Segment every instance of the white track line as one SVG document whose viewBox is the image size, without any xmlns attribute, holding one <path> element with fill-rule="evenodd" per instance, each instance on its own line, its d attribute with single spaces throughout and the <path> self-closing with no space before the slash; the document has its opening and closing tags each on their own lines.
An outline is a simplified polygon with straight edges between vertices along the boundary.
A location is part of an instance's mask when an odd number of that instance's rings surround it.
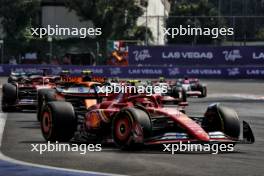
<svg viewBox="0 0 264 176">
<path fill-rule="evenodd" d="M 65 171 L 78 173 L 87 174 L 101 175 L 105 176 L 116 175 L 118 176 L 118 174 L 105 173 L 99 172 L 94 172 L 82 170 L 73 169 L 61 168 L 57 167 L 49 166 L 38 164 L 26 162 L 14 159 L 4 155 L 0 150 L 0 159 L 11 163 L 16 164 L 33 167 L 36 167 L 46 169 L 56 170 L 61 171 Z M 2 141 L 4 130 L 5 125 L 7 116 L 5 113 L 0 113 L 0 148 L 2 144 Z"/>
<path fill-rule="evenodd" d="M 264 100 L 264 95 L 247 94 L 240 94 L 236 93 L 238 94 L 228 93 L 211 93 L 213 94 L 209 94 L 208 97 L 213 98 L 219 98 L 223 97 L 227 98 L 225 97 L 240 98 L 246 99 L 257 100 Z"/>
<path fill-rule="evenodd" d="M 2 142 L 3 134 L 6 121 L 7 116 L 5 115 L 7 114 L 1 113 L 0 114 L 0 148 L 2 144 Z"/>
</svg>

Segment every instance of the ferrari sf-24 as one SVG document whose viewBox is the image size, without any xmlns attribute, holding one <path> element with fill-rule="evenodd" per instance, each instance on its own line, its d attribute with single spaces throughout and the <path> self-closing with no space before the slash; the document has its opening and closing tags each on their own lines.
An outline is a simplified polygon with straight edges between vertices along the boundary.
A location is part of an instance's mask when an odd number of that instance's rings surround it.
<svg viewBox="0 0 264 176">
<path fill-rule="evenodd" d="M 164 107 L 161 101 L 161 95 L 153 95 L 149 96 L 142 94 L 135 95 L 127 94 L 118 94 L 114 99 L 108 100 L 107 96 L 97 93 L 99 84 L 93 83 L 85 84 L 81 82 L 78 86 L 76 83 L 73 87 L 50 92 L 46 91 L 44 95 L 49 93 L 49 97 L 54 97 L 48 101 L 44 101 L 39 112 L 39 115 L 43 137 L 48 141 L 52 141 L 67 142 L 75 139 L 76 134 L 84 136 L 85 141 L 90 143 L 95 141 L 103 143 L 114 142 L 120 149 L 138 148 L 138 146 L 154 145 L 169 144 L 182 142 L 205 143 L 230 143 L 234 144 L 241 143 L 254 143 L 255 139 L 252 131 L 248 123 L 243 120 L 243 131 L 240 130 L 240 121 L 236 112 L 232 109 L 218 104 L 214 104 L 208 107 L 203 117 L 192 117 L 185 114 L 175 107 Z"/>
</svg>

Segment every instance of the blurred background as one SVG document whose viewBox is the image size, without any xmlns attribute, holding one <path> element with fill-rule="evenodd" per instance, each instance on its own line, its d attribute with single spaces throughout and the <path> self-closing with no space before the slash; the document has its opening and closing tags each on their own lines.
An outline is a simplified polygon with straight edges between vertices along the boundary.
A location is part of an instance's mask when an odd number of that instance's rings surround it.
<svg viewBox="0 0 264 176">
<path fill-rule="evenodd" d="M 0 0 L 0 31 L 1 63 L 18 64 L 89 65 L 128 65 L 128 45 L 155 46 L 165 46 L 169 45 L 178 46 L 186 45 L 191 46 L 263 46 L 264 36 L 264 0 L 91 0 L 87 1 L 83 0 Z M 43 27 L 47 27 L 47 25 L 65 27 L 75 27 L 79 28 L 84 27 L 98 27 L 102 28 L 103 35 L 96 37 L 88 37 L 84 39 L 77 37 L 66 36 L 60 37 L 52 36 L 47 36 L 41 39 L 36 37 L 31 36 L 30 28 Z M 173 39 L 165 37 L 162 33 L 164 28 L 173 27 L 177 27 L 180 25 L 189 25 L 193 27 L 206 27 L 210 28 L 221 27 L 233 27 L 235 35 L 231 36 L 214 39 L 210 36 L 189 36 L 177 37 Z"/>
</svg>

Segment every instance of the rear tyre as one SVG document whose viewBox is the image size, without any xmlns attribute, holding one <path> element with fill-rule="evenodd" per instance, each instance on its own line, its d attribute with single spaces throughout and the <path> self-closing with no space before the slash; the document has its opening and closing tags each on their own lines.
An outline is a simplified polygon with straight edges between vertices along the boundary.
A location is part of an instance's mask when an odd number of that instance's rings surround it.
<svg viewBox="0 0 264 176">
<path fill-rule="evenodd" d="M 126 150 L 135 149 L 139 149 L 143 146 L 144 142 L 144 138 L 145 139 L 151 136 L 152 130 L 152 126 L 149 115 L 143 110 L 135 108 L 126 108 L 122 110 L 114 117 L 114 118 L 112 122 L 112 136 L 114 141 L 116 145 L 122 149 Z"/>
<path fill-rule="evenodd" d="M 201 95 L 197 97 L 202 98 L 203 98 L 207 96 L 207 88 L 208 87 L 204 86 L 201 85 L 199 89 L 200 92 L 201 90 Z"/>
<path fill-rule="evenodd" d="M 182 90 L 182 102 L 187 102 L 187 94 L 186 90 Z"/>
<path fill-rule="evenodd" d="M 5 112 L 11 112 L 15 110 L 14 106 L 13 105 L 15 104 L 17 97 L 17 87 L 15 85 L 8 83 L 7 83 L 3 85 L 2 92 L 2 111 Z"/>
<path fill-rule="evenodd" d="M 207 131 L 222 131 L 222 132 L 230 137 L 238 139 L 240 134 L 240 124 L 238 116 L 235 110 L 232 109 L 224 106 L 222 106 L 219 104 L 215 104 L 210 106 L 209 106 L 205 114 L 205 115 L 202 126 L 204 126 Z"/>
<path fill-rule="evenodd" d="M 55 142 L 55 141 L 62 142 L 66 142 L 70 140 L 74 135 L 75 132 L 77 128 L 77 122 L 74 111 L 73 107 L 70 103 L 66 102 L 61 102 L 57 101 L 59 102 L 50 102 L 44 107 L 42 112 L 41 115 L 41 130 L 44 138 L 48 141 Z"/>
<path fill-rule="evenodd" d="M 178 87 L 172 87 L 171 94 L 172 97 L 176 98 L 180 98 L 180 93 L 182 92 L 182 88 Z"/>
<path fill-rule="evenodd" d="M 172 97 L 177 98 L 178 98 L 180 102 L 187 102 L 187 94 L 186 90 L 185 90 L 180 87 L 173 87 L 172 90 Z"/>
</svg>

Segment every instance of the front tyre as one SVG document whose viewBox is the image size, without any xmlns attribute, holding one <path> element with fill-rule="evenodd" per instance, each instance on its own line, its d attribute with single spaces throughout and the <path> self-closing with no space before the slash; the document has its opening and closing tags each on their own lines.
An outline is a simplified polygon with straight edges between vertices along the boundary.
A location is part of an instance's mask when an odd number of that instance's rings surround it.
<svg viewBox="0 0 264 176">
<path fill-rule="evenodd" d="M 232 138 L 238 139 L 240 134 L 240 124 L 238 116 L 235 110 L 232 109 L 228 107 L 223 106 L 219 104 L 214 104 L 210 106 L 209 106 L 205 114 L 204 121 L 203 119 L 202 125 L 206 130 L 207 131 L 211 132 L 216 131 L 220 131 Z"/>
<path fill-rule="evenodd" d="M 11 112 L 15 110 L 14 106 L 13 105 L 15 104 L 17 97 L 17 87 L 15 85 L 8 83 L 7 83 L 3 85 L 2 92 L 2 111 L 5 112 Z"/>
</svg>

